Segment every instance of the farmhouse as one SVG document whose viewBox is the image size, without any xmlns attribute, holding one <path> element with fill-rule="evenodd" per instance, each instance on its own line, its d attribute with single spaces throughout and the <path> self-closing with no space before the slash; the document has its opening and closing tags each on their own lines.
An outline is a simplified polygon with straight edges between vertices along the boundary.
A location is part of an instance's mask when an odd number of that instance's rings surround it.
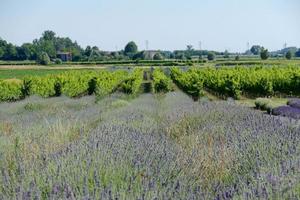
<svg viewBox="0 0 300 200">
<path fill-rule="evenodd" d="M 66 62 L 67 61 L 71 61 L 72 59 L 72 53 L 70 52 L 58 52 L 57 54 L 57 58 L 59 58 L 63 61 Z"/>
</svg>

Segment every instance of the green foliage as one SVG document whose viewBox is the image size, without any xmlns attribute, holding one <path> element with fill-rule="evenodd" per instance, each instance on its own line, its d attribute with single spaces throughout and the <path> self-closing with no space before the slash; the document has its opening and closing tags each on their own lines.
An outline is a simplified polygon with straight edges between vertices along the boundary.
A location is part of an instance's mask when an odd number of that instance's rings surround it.
<svg viewBox="0 0 300 200">
<path fill-rule="evenodd" d="M 62 64 L 63 63 L 61 59 L 58 58 L 54 60 L 55 64 Z"/>
<path fill-rule="evenodd" d="M 213 52 L 209 52 L 207 56 L 208 60 L 212 61 L 213 60 L 215 59 L 215 54 Z"/>
<path fill-rule="evenodd" d="M 0 101 L 13 101 L 18 100 L 22 98 L 23 98 L 22 87 L 22 82 L 14 80 L 0 80 Z"/>
<path fill-rule="evenodd" d="M 166 76 L 162 70 L 157 68 L 157 69 L 154 70 L 152 75 L 153 77 L 153 86 L 154 92 L 167 92 L 172 90 L 172 80 L 168 77 Z"/>
<path fill-rule="evenodd" d="M 140 90 L 143 79 L 143 70 L 141 69 L 135 69 L 124 81 L 122 84 L 122 89 L 124 93 L 128 94 L 137 95 Z"/>
<path fill-rule="evenodd" d="M 51 62 L 49 57 L 47 53 L 46 52 L 42 52 L 42 53 L 38 55 L 37 59 L 37 63 L 43 65 L 49 65 Z"/>
<path fill-rule="evenodd" d="M 197 69 L 193 68 L 184 73 L 180 69 L 176 68 L 171 68 L 171 77 L 173 80 L 178 86 L 180 88 L 188 94 L 190 95 L 196 100 L 201 96 L 203 95 L 203 78 L 197 73 Z"/>
<path fill-rule="evenodd" d="M 163 60 L 164 59 L 161 53 L 156 53 L 153 57 L 154 60 Z"/>
<path fill-rule="evenodd" d="M 256 109 L 267 110 L 268 106 L 269 103 L 270 105 L 271 101 L 269 99 L 265 98 L 257 98 L 255 101 L 255 105 Z"/>
<path fill-rule="evenodd" d="M 196 70 L 198 74 L 204 81 L 204 87 L 223 95 L 228 96 L 234 97 L 238 99 L 242 93 L 249 94 L 256 96 L 271 96 L 275 93 L 295 94 L 299 93 L 299 89 L 300 83 L 299 79 L 300 75 L 300 69 L 296 67 L 246 67 L 236 67 L 232 68 L 228 67 L 217 68 L 219 69 L 211 68 L 204 68 Z"/>
<path fill-rule="evenodd" d="M 28 95 L 38 95 L 42 97 L 47 97 L 58 96 L 60 95 L 60 91 L 57 91 L 57 85 L 59 80 L 58 80 L 57 76 L 53 75 L 45 75 L 47 76 L 37 77 L 33 77 L 35 76 L 29 77 L 25 77 L 24 80 L 24 88 L 26 88 L 26 90 L 24 92 Z"/>
<path fill-rule="evenodd" d="M 197 94 L 204 87 L 226 97 L 233 97 L 238 100 L 242 94 L 254 96 L 271 96 L 276 93 L 291 94 L 299 95 L 300 79 L 300 69 L 297 67 L 247 67 L 223 67 L 221 68 L 193 68 L 184 73 L 177 68 L 171 68 L 171 77 L 177 85 L 189 94 L 193 96 L 197 96 Z"/>
<path fill-rule="evenodd" d="M 62 74 L 57 76 L 57 81 L 58 79 L 57 86 L 57 90 L 58 92 L 60 86 L 61 88 L 61 93 L 67 96 L 71 97 L 75 97 L 82 96 L 88 94 L 89 87 L 89 83 L 92 78 L 96 76 L 96 73 L 87 71 L 87 72 L 74 71 L 72 72 L 66 72 Z M 92 91 L 91 94 L 93 93 Z"/>
<path fill-rule="evenodd" d="M 121 85 L 119 84 L 122 84 L 128 76 L 127 72 L 123 71 L 118 71 L 111 73 L 112 72 L 102 71 L 96 78 L 95 80 L 96 84 L 95 91 L 96 95 L 100 98 L 111 93 Z"/>
<path fill-rule="evenodd" d="M 292 57 L 292 52 L 290 51 L 288 51 L 285 56 L 286 58 L 286 59 L 290 60 Z"/>
<path fill-rule="evenodd" d="M 268 49 L 266 49 L 262 48 L 260 54 L 261 59 L 264 60 L 268 59 L 269 55 Z"/>
<path fill-rule="evenodd" d="M 128 43 L 125 47 L 124 51 L 125 55 L 133 55 L 137 53 L 138 49 L 137 45 L 135 44 L 136 43 L 132 41 Z"/>
<path fill-rule="evenodd" d="M 257 55 L 259 55 L 261 53 L 262 47 L 258 45 L 253 45 L 250 50 L 252 54 Z"/>
</svg>

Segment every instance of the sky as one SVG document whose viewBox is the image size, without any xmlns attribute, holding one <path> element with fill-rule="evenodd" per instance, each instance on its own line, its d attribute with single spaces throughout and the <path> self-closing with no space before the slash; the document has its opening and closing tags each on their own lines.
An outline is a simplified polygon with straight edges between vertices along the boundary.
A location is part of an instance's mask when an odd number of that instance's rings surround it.
<svg viewBox="0 0 300 200">
<path fill-rule="evenodd" d="M 110 51 L 123 49 L 128 41 L 135 41 L 141 50 L 146 49 L 146 40 L 148 40 L 148 49 L 173 50 L 186 49 L 186 45 L 191 44 L 196 49 L 200 48 L 200 41 L 202 49 L 222 51 L 227 50 L 231 52 L 244 52 L 247 48 L 247 42 L 251 46 L 257 44 L 272 50 L 282 49 L 285 43 L 289 46 L 296 46 L 300 49 L 300 0 L 0 0 L 0 37 L 14 44 L 19 45 L 26 42 L 31 42 L 35 39 L 40 37 L 43 31 L 52 30 L 60 37 L 68 37 L 78 42 L 83 48 L 88 45 L 97 46 L 102 50 Z"/>
</svg>

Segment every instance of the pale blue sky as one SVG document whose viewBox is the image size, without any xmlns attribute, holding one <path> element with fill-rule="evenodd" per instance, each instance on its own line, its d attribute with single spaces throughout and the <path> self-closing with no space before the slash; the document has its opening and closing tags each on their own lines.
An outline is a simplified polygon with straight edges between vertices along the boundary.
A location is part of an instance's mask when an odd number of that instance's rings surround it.
<svg viewBox="0 0 300 200">
<path fill-rule="evenodd" d="M 248 41 L 250 45 L 259 44 L 271 50 L 280 49 L 285 42 L 290 46 L 300 47 L 300 0 L 294 0 L 184 0 L 65 0 L 0 0 L 0 37 L 18 45 L 32 40 L 39 37 L 44 30 L 53 30 L 60 36 L 68 36 L 84 47 L 89 44 L 98 46 L 104 50 L 122 49 L 128 41 L 135 40 L 140 49 L 145 49 L 145 41 L 149 40 L 149 49 L 185 49 L 187 44 L 191 44 L 198 49 L 198 42 L 202 41 L 202 49 L 216 50 L 223 51 L 227 48 L 231 51 L 245 51 Z"/>
</svg>

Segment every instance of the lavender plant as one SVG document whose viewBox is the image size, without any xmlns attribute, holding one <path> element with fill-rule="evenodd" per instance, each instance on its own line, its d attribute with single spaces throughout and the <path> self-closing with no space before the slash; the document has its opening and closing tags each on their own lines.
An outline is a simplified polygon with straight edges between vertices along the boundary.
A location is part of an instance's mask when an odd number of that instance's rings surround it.
<svg viewBox="0 0 300 200">
<path fill-rule="evenodd" d="M 46 99 L 31 97 L 20 102 L 0 104 L 0 161 L 0 199 L 300 199 L 300 169 L 300 132 L 299 121 L 269 115 L 226 101 L 211 102 L 206 100 L 195 102 L 182 92 L 172 92 L 160 97 L 149 94 L 144 94 L 135 99 L 127 100 L 118 94 L 103 98 L 96 104 L 93 96 L 76 99 L 61 97 Z"/>
</svg>

